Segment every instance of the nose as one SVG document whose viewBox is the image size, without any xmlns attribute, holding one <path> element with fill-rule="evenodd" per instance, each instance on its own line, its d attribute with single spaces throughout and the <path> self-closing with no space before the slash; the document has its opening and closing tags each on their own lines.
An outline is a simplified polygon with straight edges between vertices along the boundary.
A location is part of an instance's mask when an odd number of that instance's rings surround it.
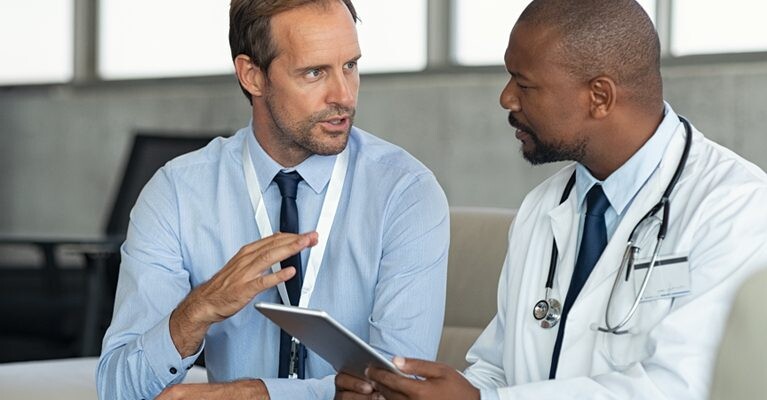
<svg viewBox="0 0 767 400">
<path fill-rule="evenodd" d="M 521 106 L 518 97 L 516 93 L 516 85 L 511 78 L 502 91 L 500 97 L 500 104 L 503 108 L 508 110 L 512 112 L 517 112 L 521 111 Z"/>
<path fill-rule="evenodd" d="M 327 103 L 337 105 L 348 109 L 356 107 L 356 100 L 358 83 L 356 83 L 358 78 L 350 74 L 338 73 L 331 81 L 328 90 Z"/>
</svg>

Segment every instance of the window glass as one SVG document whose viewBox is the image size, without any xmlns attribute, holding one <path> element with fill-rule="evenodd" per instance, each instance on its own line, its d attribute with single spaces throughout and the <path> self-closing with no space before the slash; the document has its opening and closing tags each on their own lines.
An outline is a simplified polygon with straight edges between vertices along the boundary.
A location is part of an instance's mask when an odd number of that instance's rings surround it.
<svg viewBox="0 0 767 400">
<path fill-rule="evenodd" d="M 100 0 L 99 74 L 106 79 L 115 79 L 222 74 L 232 73 L 233 69 L 228 41 L 229 1 L 143 0 Z M 358 25 L 359 38 L 363 56 L 360 62 L 360 72 L 373 72 L 415 70 L 424 69 L 426 62 L 426 0 L 358 0 L 354 3 L 362 21 Z"/>
<path fill-rule="evenodd" d="M 360 21 L 357 25 L 360 45 L 363 56 L 359 64 L 361 73 L 423 70 L 426 66 L 427 58 L 427 0 L 355 0 L 354 4 Z"/>
<path fill-rule="evenodd" d="M 219 74 L 232 73 L 233 69 L 228 43 L 229 1 L 149 0 L 100 0 L 99 13 L 99 74 L 106 79 L 117 79 Z"/>
<path fill-rule="evenodd" d="M 0 84 L 56 83 L 70 81 L 73 75 L 73 0 L 37 0 L 33 1 L 0 1 L 0 49 L 2 49 L 2 67 L 0 67 Z"/>
<path fill-rule="evenodd" d="M 751 52 L 767 50 L 767 26 L 764 21 L 764 17 L 767 13 L 767 2 L 751 0 L 731 0 L 726 2 L 691 0 L 673 0 L 672 17 L 671 49 L 672 55 L 679 56 L 697 54 Z"/>
<path fill-rule="evenodd" d="M 454 0 L 453 20 L 454 58 L 459 64 L 468 65 L 500 65 L 504 63 L 503 59 L 512 27 L 523 10 L 529 4 L 530 0 Z"/>
<path fill-rule="evenodd" d="M 517 19 L 531 0 L 453 0 L 454 11 L 453 16 L 454 57 L 456 62 L 463 65 L 502 65 L 504 55 L 510 32 Z M 655 0 L 643 0 L 639 2 L 645 9 L 653 21 L 655 20 Z"/>
</svg>

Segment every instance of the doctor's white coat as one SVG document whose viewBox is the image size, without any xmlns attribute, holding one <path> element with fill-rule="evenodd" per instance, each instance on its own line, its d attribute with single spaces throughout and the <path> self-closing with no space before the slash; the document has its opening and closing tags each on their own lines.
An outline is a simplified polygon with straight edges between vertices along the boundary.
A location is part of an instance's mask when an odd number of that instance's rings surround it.
<svg viewBox="0 0 767 400">
<path fill-rule="evenodd" d="M 660 164 L 634 199 L 574 304 L 567 321 L 556 380 L 547 381 L 558 325 L 553 329 L 542 329 L 532 315 L 534 303 L 543 298 L 553 239 L 558 243 L 559 255 L 552 296 L 563 302 L 574 269 L 580 217 L 574 193 L 562 205 L 558 204 L 567 181 L 574 171 L 574 165 L 568 166 L 533 190 L 524 200 L 509 233 L 509 246 L 498 290 L 498 313 L 469 351 L 466 359 L 473 364 L 464 373 L 479 388 L 496 388 L 502 399 L 701 399 L 707 397 L 717 350 L 735 292 L 748 275 L 767 266 L 767 177 L 763 171 L 726 149 L 706 139 L 693 127 L 693 143 L 684 171 L 671 197 L 670 225 L 667 237 L 661 249 L 660 256 L 681 255 L 689 257 L 691 292 L 685 296 L 642 302 L 629 325 L 630 334 L 616 335 L 598 332 L 596 326 L 603 326 L 607 302 L 631 230 L 648 210 L 658 202 L 677 166 L 684 146 L 685 129 L 680 122 Z M 634 300 L 635 291 L 630 281 L 613 300 L 614 321 L 619 320 Z"/>
</svg>

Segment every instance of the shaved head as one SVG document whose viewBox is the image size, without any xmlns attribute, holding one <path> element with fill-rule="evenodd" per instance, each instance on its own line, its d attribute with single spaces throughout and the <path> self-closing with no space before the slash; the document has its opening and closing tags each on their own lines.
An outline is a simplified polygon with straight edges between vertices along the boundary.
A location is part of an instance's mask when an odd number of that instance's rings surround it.
<svg viewBox="0 0 767 400">
<path fill-rule="evenodd" d="M 641 106 L 657 108 L 662 106 L 662 84 L 660 72 L 660 45 L 657 33 L 650 18 L 639 4 L 633 0 L 534 0 L 523 12 L 517 23 L 550 28 L 558 32 L 560 41 L 557 45 L 558 60 L 575 79 L 587 82 L 598 76 L 609 76 L 621 87 L 627 90 L 628 99 Z"/>
</svg>

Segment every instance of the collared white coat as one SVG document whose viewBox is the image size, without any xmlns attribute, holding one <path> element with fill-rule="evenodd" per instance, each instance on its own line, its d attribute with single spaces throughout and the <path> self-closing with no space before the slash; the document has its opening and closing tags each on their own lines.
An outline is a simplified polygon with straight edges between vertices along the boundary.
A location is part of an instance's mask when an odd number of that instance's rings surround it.
<svg viewBox="0 0 767 400">
<path fill-rule="evenodd" d="M 556 380 L 547 380 L 558 325 L 553 329 L 542 329 L 532 315 L 533 307 L 544 295 L 553 237 L 560 248 L 552 296 L 563 302 L 572 274 L 576 257 L 580 215 L 574 193 L 560 206 L 559 201 L 567 181 L 573 173 L 574 165 L 566 167 L 533 190 L 524 200 L 509 233 L 509 246 L 498 290 L 498 313 L 469 351 L 466 359 L 473 364 L 465 372 L 468 379 L 479 388 L 497 388 L 501 399 L 703 399 L 707 397 L 717 349 L 736 290 L 751 273 L 767 266 L 767 174 L 730 151 L 706 139 L 694 128 L 690 155 L 680 180 L 671 196 L 670 227 L 660 255 L 688 255 L 691 272 L 691 292 L 685 296 L 642 303 L 628 326 L 632 331 L 624 336 L 598 332 L 596 326 L 603 326 L 607 301 L 631 231 L 644 214 L 659 200 L 678 165 L 684 145 L 685 129 L 680 122 L 659 166 L 633 200 L 575 302 L 567 320 Z M 614 321 L 620 319 L 634 299 L 634 290 L 624 290 L 613 298 Z"/>
</svg>

